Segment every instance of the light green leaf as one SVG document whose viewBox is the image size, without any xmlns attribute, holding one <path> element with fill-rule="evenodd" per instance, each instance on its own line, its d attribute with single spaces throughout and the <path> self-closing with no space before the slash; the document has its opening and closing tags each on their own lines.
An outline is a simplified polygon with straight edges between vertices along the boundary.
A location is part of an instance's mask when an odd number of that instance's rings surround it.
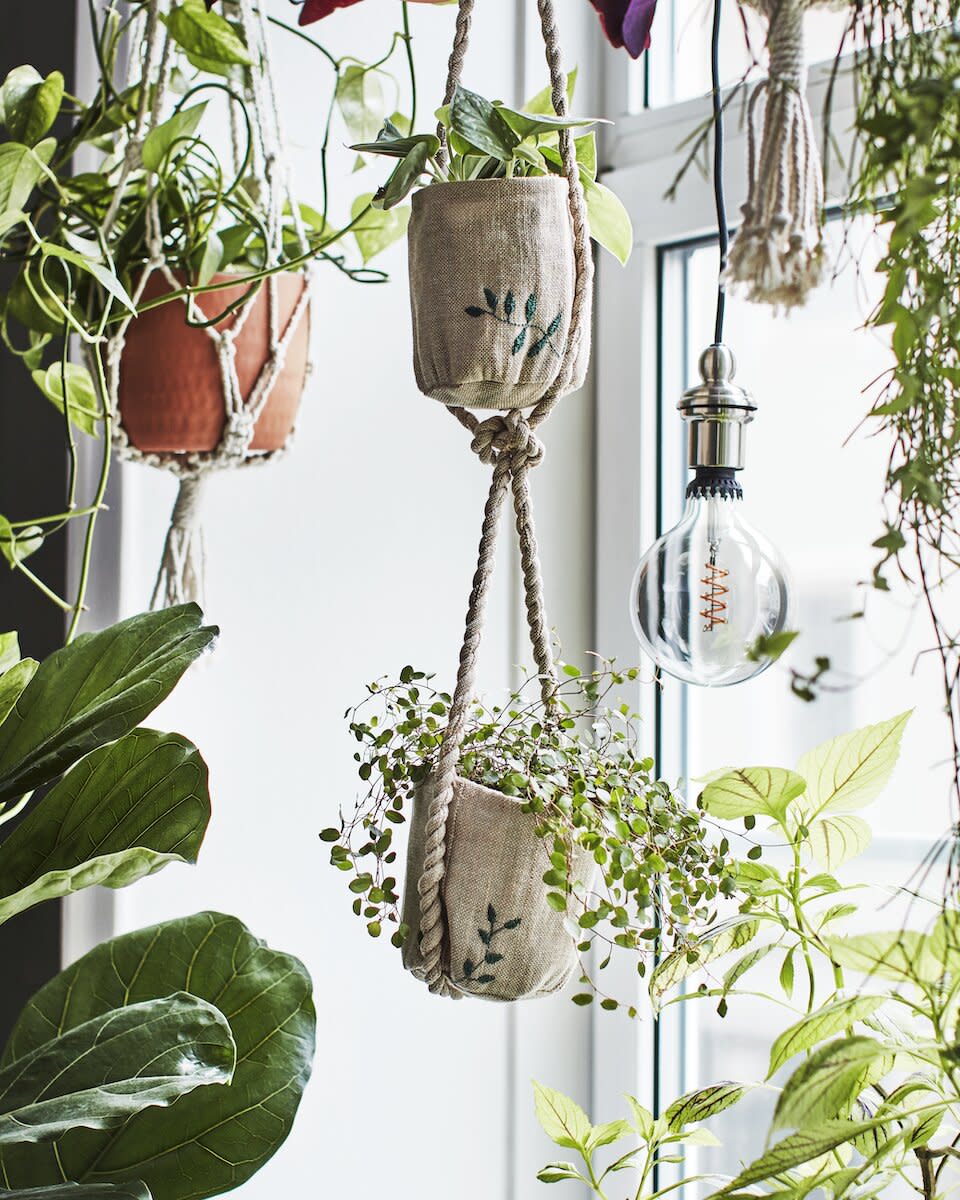
<svg viewBox="0 0 960 1200">
<path fill-rule="evenodd" d="M 807 1128 L 838 1117 L 847 1116 L 855 1099 L 865 1087 L 883 1077 L 892 1068 L 892 1057 L 882 1044 L 871 1038 L 862 1036 L 849 1036 L 834 1040 L 820 1047 L 795 1070 L 783 1088 L 774 1113 L 773 1129 Z"/>
<path fill-rule="evenodd" d="M 747 1167 L 718 1194 L 725 1195 L 767 1180 L 819 1157 L 865 1133 L 883 1125 L 881 1120 L 863 1121 L 834 1120 L 825 1122 L 809 1129 L 799 1131 L 784 1138 Z"/>
<path fill-rule="evenodd" d="M 750 1089 L 750 1085 L 732 1081 L 723 1081 L 688 1093 L 671 1104 L 664 1114 L 670 1133 L 679 1133 L 687 1125 L 703 1121 L 718 1114 L 737 1103 Z"/>
<path fill-rule="evenodd" d="M 567 1148 L 583 1150 L 592 1130 L 590 1121 L 583 1109 L 568 1097 L 534 1080 L 535 1111 L 541 1126 L 546 1134 L 557 1144 Z"/>
<path fill-rule="evenodd" d="M 693 944 L 671 952 L 658 963 L 651 977 L 649 992 L 655 1008 L 659 1008 L 660 1003 L 668 991 L 706 964 L 748 944 L 758 932 L 759 922 L 755 920 L 735 918 L 702 937 Z"/>
<path fill-rule="evenodd" d="M 12 141 L 34 146 L 50 129 L 59 112 L 64 92 L 64 76 L 56 70 L 44 79 L 31 65 L 15 67 L 7 76 L 0 90 L 0 108 L 5 126 Z"/>
<path fill-rule="evenodd" d="M 124 887 L 172 862 L 195 862 L 210 814 L 207 768 L 195 746 L 179 735 L 138 729 L 85 757 L 39 801 L 0 847 L 0 923 L 39 902 L 97 884 L 115 888 Z"/>
<path fill-rule="evenodd" d="M 575 151 L 578 164 L 582 172 L 586 173 L 590 180 L 595 180 L 598 168 L 597 141 L 595 132 L 591 132 L 575 139 Z"/>
<path fill-rule="evenodd" d="M 106 1011 L 62 1031 L 6 1064 L 0 1072 L 0 1147 L 25 1148 L 28 1143 L 46 1143 L 77 1130 L 114 1131 L 147 1107 L 168 1107 L 199 1087 L 230 1083 L 236 1062 L 236 1048 L 227 1019 L 216 1006 L 195 996 L 182 993 Z"/>
<path fill-rule="evenodd" d="M 0 145 L 0 213 L 14 212 L 25 209 L 34 188 L 46 173 L 46 167 L 56 146 L 55 140 L 51 138 L 32 147 L 16 142 L 11 142 Z"/>
<path fill-rule="evenodd" d="M 782 822 L 785 818 L 788 805 L 802 793 L 806 786 L 805 780 L 797 773 L 780 768 L 760 767 L 750 767 L 730 771 L 709 782 L 700 795 L 705 809 L 710 815 L 722 819 L 736 819 L 752 815 L 766 816 Z"/>
<path fill-rule="evenodd" d="M 102 415 L 102 409 L 92 377 L 86 367 L 72 363 L 62 364 L 58 362 L 32 372 L 33 381 L 39 389 L 62 414 L 64 407 L 64 380 L 66 384 L 66 394 L 71 422 L 84 433 L 94 437 L 98 436 L 98 425 Z"/>
<path fill-rule="evenodd" d="M 708 1128 L 700 1126 L 692 1129 L 688 1129 L 669 1138 L 668 1142 L 694 1146 L 714 1147 L 722 1145 L 720 1141 Z"/>
<path fill-rule="evenodd" d="M 11 799 L 51 780 L 88 752 L 131 731 L 167 696 L 189 665 L 213 643 L 218 630 L 201 625 L 202 615 L 197 605 L 184 605 L 161 611 L 137 615 L 98 633 L 84 634 L 43 662 L 0 729 L 0 801 Z"/>
<path fill-rule="evenodd" d="M 43 545 L 44 536 L 42 528 L 35 525 L 14 529 L 5 517 L 0 516 L 0 552 L 12 569 L 36 551 Z"/>
<path fill-rule="evenodd" d="M 625 1137 L 633 1134 L 633 1130 L 630 1124 L 624 1120 L 617 1120 L 593 1126 L 587 1139 L 585 1149 L 589 1153 L 601 1147 L 612 1144 Z"/>
<path fill-rule="evenodd" d="M 171 36 L 175 42 L 192 55 L 213 64 L 250 66 L 253 60 L 231 24 L 214 11 L 208 11 L 203 0 L 184 0 L 181 4 L 173 8 L 164 19 Z"/>
<path fill-rule="evenodd" d="M 545 86 L 524 104 L 523 108 L 525 112 L 535 114 L 554 114 L 554 109 L 552 95 L 552 85 L 549 84 Z M 578 76 L 578 67 L 574 66 L 568 74 L 566 84 L 567 104 L 572 104 Z"/>
<path fill-rule="evenodd" d="M 861 1021 L 882 1007 L 886 998 L 882 996 L 855 996 L 836 1001 L 803 1018 L 780 1034 L 771 1047 L 767 1079 L 771 1076 L 792 1057 L 851 1027 L 856 1021 Z"/>
<path fill-rule="evenodd" d="M 410 207 L 385 209 L 368 208 L 374 198 L 373 194 L 366 194 L 357 197 L 352 207 L 351 216 L 354 221 L 363 213 L 352 231 L 365 264 L 391 245 L 402 238 L 406 233 L 410 218 Z"/>
<path fill-rule="evenodd" d="M 161 1200 L 201 1200 L 238 1186 L 254 1174 L 286 1139 L 310 1072 L 314 1052 L 315 1016 L 308 973 L 296 959 L 262 946 L 236 918 L 205 912 L 119 937 L 93 950 L 44 987 L 31 1000 L 15 1026 L 3 1058 L 4 1066 L 51 1039 L 109 1011 L 186 990 L 220 1009 L 230 1025 L 238 1053 L 231 1087 L 201 1087 L 169 1108 L 149 1108 L 119 1129 L 103 1132 L 76 1129 L 58 1139 L 59 1159 L 67 1178 L 106 1181 L 142 1180 Z M 20 1145 L 0 1148 L 4 1176 L 19 1185 L 55 1183 L 62 1179 L 57 1160 L 46 1145 Z"/>
<path fill-rule="evenodd" d="M 931 939 L 918 932 L 898 930 L 894 931 L 824 939 L 832 959 L 840 965 L 869 976 L 877 975 L 881 977 L 901 981 L 915 980 L 933 982 L 941 976 L 943 967 L 936 955 Z"/>
<path fill-rule="evenodd" d="M 206 236 L 196 273 L 197 286 L 202 287 L 209 283 L 219 268 L 224 257 L 224 244 L 216 232 L 210 231 Z"/>
<path fill-rule="evenodd" d="M 21 654 L 18 635 L 14 630 L 13 632 L 0 633 L 0 674 L 7 671 L 21 661 Z"/>
<path fill-rule="evenodd" d="M 624 265 L 632 253 L 634 236 L 631 219 L 625 207 L 617 196 L 603 184 L 583 180 L 587 212 L 591 237 L 616 257 Z"/>
<path fill-rule="evenodd" d="M 576 1169 L 574 1165 L 568 1162 L 556 1162 L 548 1164 L 538 1172 L 537 1179 L 541 1182 L 549 1184 L 569 1180 L 583 1180 L 584 1178 Z M 2 1193 L 0 1193 L 0 1200 L 2 1200 Z"/>
<path fill-rule="evenodd" d="M 802 806 L 803 813 L 809 818 L 825 813 L 850 812 L 866 806 L 878 796 L 887 783 L 897 762 L 903 731 L 912 712 L 907 711 L 891 719 L 833 739 L 805 754 L 798 764 L 798 771 L 808 782 Z"/>
<path fill-rule="evenodd" d="M 653 1132 L 654 1120 L 651 1112 L 635 1098 L 629 1095 L 626 1098 L 631 1110 L 636 1131 L 644 1141 L 648 1140 Z"/>
<path fill-rule="evenodd" d="M 136 314 L 136 308 L 120 281 L 110 268 L 101 263 L 53 243 L 43 242 L 41 246 L 41 252 L 44 258 L 55 257 L 69 262 L 92 275 L 109 294 L 131 312 Z"/>
<path fill-rule="evenodd" d="M 555 133 L 561 129 L 585 128 L 597 124 L 611 124 L 608 120 L 600 118 L 567 116 L 559 117 L 554 112 L 544 113 L 533 113 L 529 111 L 516 110 L 499 103 L 493 106 L 513 132 L 521 139 L 531 139 L 541 135 Z M 460 131 L 472 142 L 472 138 L 461 129 Z"/>
<path fill-rule="evenodd" d="M 166 121 L 152 129 L 145 139 L 142 148 L 142 160 L 146 169 L 153 172 L 159 172 L 166 163 L 172 151 L 189 143 L 194 137 L 207 108 L 207 103 L 203 102 L 192 107 L 179 109 Z"/>
<path fill-rule="evenodd" d="M 873 835 L 865 820 L 853 815 L 840 814 L 835 816 L 822 818 L 814 822 L 809 828 L 809 844 L 814 858 L 828 870 L 834 870 L 866 851 Z"/>
<path fill-rule="evenodd" d="M 724 974 L 722 982 L 723 992 L 726 993 L 733 989 L 739 980 L 770 953 L 778 948 L 778 943 L 771 942 L 752 949 L 744 955 Z"/>
<path fill-rule="evenodd" d="M 336 101 L 352 140 L 361 143 L 367 143 L 378 137 L 383 126 L 386 113 L 386 101 L 381 72 L 358 64 L 350 64 L 343 71 L 336 86 Z"/>
</svg>

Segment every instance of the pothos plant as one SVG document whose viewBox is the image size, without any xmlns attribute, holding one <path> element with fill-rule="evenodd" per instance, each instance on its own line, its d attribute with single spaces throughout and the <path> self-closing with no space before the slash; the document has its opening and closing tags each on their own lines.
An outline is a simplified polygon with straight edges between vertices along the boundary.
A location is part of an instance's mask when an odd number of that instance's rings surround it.
<svg viewBox="0 0 960 1200">
<path fill-rule="evenodd" d="M 752 1083 L 720 1081 L 682 1097 L 656 1116 L 632 1100 L 630 1120 L 595 1127 L 573 1101 L 540 1087 L 537 1111 L 547 1134 L 582 1160 L 554 1162 L 539 1172 L 541 1181 L 581 1180 L 600 1198 L 609 1194 L 613 1173 L 630 1172 L 630 1193 L 649 1200 L 692 1182 L 709 1198 L 767 1195 L 799 1200 L 817 1191 L 834 1200 L 879 1196 L 901 1180 L 927 1200 L 954 1190 L 960 1133 L 960 1083 L 955 1042 L 960 996 L 960 918 L 954 901 L 902 892 L 911 902 L 908 926 L 859 933 L 870 899 L 887 908 L 889 892 L 843 881 L 838 872 L 869 843 L 870 829 L 861 814 L 890 780 L 909 713 L 833 740 L 804 755 L 795 770 L 754 766 L 720 773 L 708 782 L 700 799 L 706 811 L 721 819 L 770 822 L 766 860 L 741 862 L 737 870 L 738 911 L 679 953 L 665 955 L 649 981 L 653 1009 L 713 999 L 722 1013 L 741 995 L 768 999 L 772 1009 L 789 1014 L 770 1046 L 766 1079 Z M 774 1114 L 755 1158 L 731 1175 L 692 1175 L 661 1187 L 653 1173 L 656 1165 L 684 1165 L 683 1146 L 719 1144 L 699 1123 L 738 1103 L 756 1087 L 770 1090 Z M 598 1149 L 627 1141 L 629 1145 L 597 1155 Z M 778 983 L 769 989 L 771 963 Z"/>
<path fill-rule="evenodd" d="M 653 762 L 638 751 L 636 717 L 627 706 L 610 704 L 611 693 L 638 678 L 636 669 L 621 671 L 604 661 L 588 675 L 569 664 L 563 667 L 554 705 L 544 710 L 537 679 L 531 678 L 501 706 L 476 701 L 470 708 L 457 774 L 515 798 L 530 815 L 543 848 L 545 899 L 562 917 L 582 957 L 584 990 L 574 996 L 575 1003 L 588 1004 L 599 993 L 603 1007 L 616 1010 L 619 1000 L 601 993 L 597 979 L 618 949 L 634 956 L 641 976 L 658 948 L 686 946 L 694 930 L 709 923 L 721 898 L 735 890 L 727 839 L 706 828 L 700 812 L 688 809 L 667 783 L 653 777 Z M 331 845 L 331 865 L 348 875 L 354 910 L 375 938 L 386 929 L 399 948 L 411 932 L 400 920 L 394 833 L 408 818 L 415 794 L 436 768 L 452 697 L 434 688 L 428 675 L 406 666 L 397 680 L 369 684 L 367 699 L 347 713 L 360 780 L 367 789 L 353 809 L 319 836 Z M 570 867 L 573 847 L 586 849 L 597 865 L 597 881 L 589 888 L 573 877 Z"/>
<path fill-rule="evenodd" d="M 310 977 L 296 958 L 263 946 L 237 918 L 207 911 L 121 935 L 91 950 L 40 988 L 24 1008 L 0 1057 L 0 1196 L 7 1200 L 191 1200 L 228 1191 L 255 1173 L 288 1135 L 312 1066 L 315 1020 Z M 0 634 L 0 925 L 34 906 L 92 886 L 123 887 L 172 864 L 195 863 L 211 812 L 207 768 L 196 746 L 180 735 L 144 728 L 141 723 L 215 639 L 216 629 L 203 626 L 196 605 L 131 618 L 99 633 L 83 635 L 42 663 L 20 657 L 16 634 Z"/>
<path fill-rule="evenodd" d="M 389 212 L 419 186 L 451 182 L 555 175 L 563 173 L 557 134 L 561 128 L 586 130 L 574 139 L 581 180 L 584 189 L 591 237 L 625 263 L 633 245 L 632 224 L 624 206 L 610 189 L 597 181 L 598 164 L 596 134 L 587 127 L 599 123 L 595 118 L 559 117 L 553 112 L 549 87 L 537 94 L 519 111 L 499 101 L 491 102 L 459 85 L 450 104 L 438 110 L 437 117 L 445 130 L 448 155 L 444 164 L 437 158 L 441 142 L 435 133 L 410 135 L 387 121 L 375 141 L 356 144 L 353 148 L 363 154 L 381 155 L 399 160 L 388 180 L 375 196 L 373 205 Z M 569 77 L 568 92 L 572 100 L 576 79 L 575 70 Z"/>
<path fill-rule="evenodd" d="M 414 70 L 404 5 L 404 27 L 377 62 L 366 64 L 351 56 L 337 58 L 298 29 L 290 32 L 316 48 L 329 72 L 328 102 L 321 124 L 322 187 L 318 201 L 284 210 L 280 261 L 267 256 L 268 197 L 254 161 L 253 110 L 245 73 L 253 61 L 229 0 L 221 12 L 209 11 L 202 0 L 177 0 L 161 11 L 172 101 L 162 120 L 138 140 L 138 122 L 154 101 L 154 83 L 120 72 L 132 26 L 151 8 L 151 0 L 136 0 L 91 11 L 92 42 L 100 76 L 89 100 L 67 94 L 60 71 L 43 77 L 28 64 L 9 72 L 0 89 L 0 262 L 12 267 L 12 281 L 0 299 L 0 337 L 6 350 L 20 358 L 41 392 L 63 415 L 69 470 L 65 508 L 57 514 L 0 519 L 0 552 L 69 615 L 71 637 L 82 612 L 96 518 L 102 509 L 110 463 L 111 423 L 101 350 L 112 325 L 124 316 L 222 286 L 213 277 L 223 272 L 251 285 L 243 304 L 267 275 L 322 260 L 361 282 L 381 282 L 386 276 L 365 264 L 404 232 L 404 215 L 374 212 L 370 193 L 357 197 L 338 224 L 328 186 L 328 153 L 338 113 L 350 138 L 371 135 L 390 111 L 395 126 L 410 121 L 387 98 L 400 91 L 386 65 L 398 51 Z M 26 561 L 44 542 L 79 517 L 87 522 L 77 593 L 72 600 L 58 595 L 32 572 Z M 134 303 L 136 284 L 148 263 L 158 234 L 165 264 L 183 284 L 165 295 Z M 89 502 L 79 501 L 77 435 L 102 437 L 101 466 Z M 239 170 L 214 137 L 217 105 L 231 113 L 239 149 Z M 69 361 L 70 338 L 82 343 L 93 370 Z M 356 243 L 363 265 L 350 264 L 347 237 Z M 160 229 L 147 229 L 153 200 Z"/>
</svg>

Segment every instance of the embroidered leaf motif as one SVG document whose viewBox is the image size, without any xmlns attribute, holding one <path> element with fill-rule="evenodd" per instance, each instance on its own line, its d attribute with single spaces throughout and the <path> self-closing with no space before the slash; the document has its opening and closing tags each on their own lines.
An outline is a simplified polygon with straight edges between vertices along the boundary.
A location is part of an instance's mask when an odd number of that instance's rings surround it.
<svg viewBox="0 0 960 1200">
<path fill-rule="evenodd" d="M 487 984 L 495 981 L 495 976 L 488 974 L 484 974 L 486 975 L 481 975 L 476 978 L 476 982 L 479 984 Z"/>
<path fill-rule="evenodd" d="M 513 354 L 518 354 L 525 344 L 527 332 L 527 328 L 525 326 L 517 336 L 513 344 L 512 351 Z"/>
<path fill-rule="evenodd" d="M 496 921 L 496 912 L 492 904 L 488 904 L 487 915 L 487 919 L 490 924 L 494 925 Z"/>
<path fill-rule="evenodd" d="M 527 357 L 530 358 L 536 357 L 542 350 L 548 341 L 547 335 L 543 335 L 537 340 L 527 353 Z"/>
<path fill-rule="evenodd" d="M 560 330 L 563 318 L 563 310 L 559 312 L 546 328 L 535 320 L 538 307 L 537 293 L 530 293 L 525 301 L 522 315 L 518 310 L 517 298 L 511 288 L 507 290 L 501 307 L 499 296 L 488 285 L 482 288 L 487 308 L 469 304 L 464 310 L 470 317 L 486 317 L 517 331 L 513 336 L 511 351 L 516 356 L 526 349 L 526 357 L 536 358 L 544 348 L 562 362 L 565 344 L 555 345 L 553 339 Z"/>
<path fill-rule="evenodd" d="M 490 947 L 494 939 L 508 930 L 515 930 L 521 923 L 521 917 L 515 917 L 498 926 L 496 909 L 492 903 L 488 903 L 486 914 L 488 924 L 486 928 L 478 928 L 478 935 L 483 947 L 481 963 L 489 968 L 504 960 L 505 955 L 494 951 Z M 485 985 L 495 982 L 496 976 L 488 970 L 482 974 L 476 974 L 478 963 L 469 958 L 464 961 L 462 977 L 456 982 L 463 984 L 467 982 L 478 985 Z"/>
<path fill-rule="evenodd" d="M 517 928 L 521 923 L 521 917 L 517 917 L 505 922 L 503 929 L 512 930 Z"/>
<path fill-rule="evenodd" d="M 561 310 L 553 320 L 548 327 L 547 333 L 551 336 L 556 333 L 560 326 L 562 319 L 562 312 Z"/>
<path fill-rule="evenodd" d="M 469 977 L 472 975 L 476 965 L 469 959 L 466 959 L 463 965 L 464 976 Z"/>
<path fill-rule="evenodd" d="M 498 298 L 494 292 L 488 287 L 484 287 L 484 294 L 488 305 L 491 311 L 495 311 L 498 305 Z"/>
<path fill-rule="evenodd" d="M 535 294 L 531 293 L 526 301 L 525 312 L 527 321 L 532 321 L 537 311 L 537 298 Z"/>
<path fill-rule="evenodd" d="M 484 962 L 489 965 L 493 965 L 502 960 L 504 956 L 500 954 L 489 952 L 484 956 Z"/>
<path fill-rule="evenodd" d="M 485 310 L 477 306 L 471 306 L 466 307 L 464 311 L 469 315 L 473 317 L 479 317 L 485 315 Z"/>
<path fill-rule="evenodd" d="M 515 310 L 515 299 L 512 291 L 508 291 L 504 301 L 504 310 L 507 316 L 511 317 Z"/>
</svg>

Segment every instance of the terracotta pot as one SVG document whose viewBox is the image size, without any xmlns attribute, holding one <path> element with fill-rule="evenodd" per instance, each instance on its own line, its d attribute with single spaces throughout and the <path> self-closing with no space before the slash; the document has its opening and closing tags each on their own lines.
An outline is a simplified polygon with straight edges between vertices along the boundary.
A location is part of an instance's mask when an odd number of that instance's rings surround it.
<svg viewBox="0 0 960 1200">
<path fill-rule="evenodd" d="M 205 330 L 188 327 L 183 302 L 174 300 L 142 314 L 129 325 L 121 359 L 118 397 L 121 422 L 132 444 L 143 453 L 213 451 L 219 443 L 225 426 L 224 398 L 219 361 L 214 341 Z M 255 427 L 251 451 L 272 451 L 282 448 L 293 429 L 306 378 L 310 321 L 308 308 L 301 317 L 287 349 L 285 360 Z M 242 396 L 247 401 L 269 356 L 269 314 L 266 282 L 252 303 L 236 342 L 236 367 Z M 307 284 L 303 273 L 288 273 L 278 276 L 279 326 L 284 331 Z M 209 319 L 215 317 L 244 295 L 244 284 L 198 296 L 198 306 Z M 154 272 L 145 288 L 143 300 L 155 299 L 171 290 L 164 276 Z M 237 313 L 224 318 L 223 328 L 236 322 Z M 228 280 L 231 276 L 217 275 L 214 282 Z"/>
</svg>

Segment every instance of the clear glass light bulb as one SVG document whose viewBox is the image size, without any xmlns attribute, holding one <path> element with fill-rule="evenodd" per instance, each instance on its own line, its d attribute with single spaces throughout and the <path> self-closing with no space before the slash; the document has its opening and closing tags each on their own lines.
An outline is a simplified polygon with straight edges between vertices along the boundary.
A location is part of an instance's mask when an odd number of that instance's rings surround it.
<svg viewBox="0 0 960 1200">
<path fill-rule="evenodd" d="M 788 628 L 790 601 L 786 570 L 776 550 L 745 520 L 743 498 L 726 489 L 722 494 L 692 487 L 680 522 L 653 545 L 640 561 L 631 592 L 631 612 L 635 629 L 643 647 L 661 669 L 684 682 L 713 687 L 737 684 L 764 671 L 772 659 L 764 657 L 752 661 L 747 654 L 761 636 L 769 636 Z"/>
</svg>

